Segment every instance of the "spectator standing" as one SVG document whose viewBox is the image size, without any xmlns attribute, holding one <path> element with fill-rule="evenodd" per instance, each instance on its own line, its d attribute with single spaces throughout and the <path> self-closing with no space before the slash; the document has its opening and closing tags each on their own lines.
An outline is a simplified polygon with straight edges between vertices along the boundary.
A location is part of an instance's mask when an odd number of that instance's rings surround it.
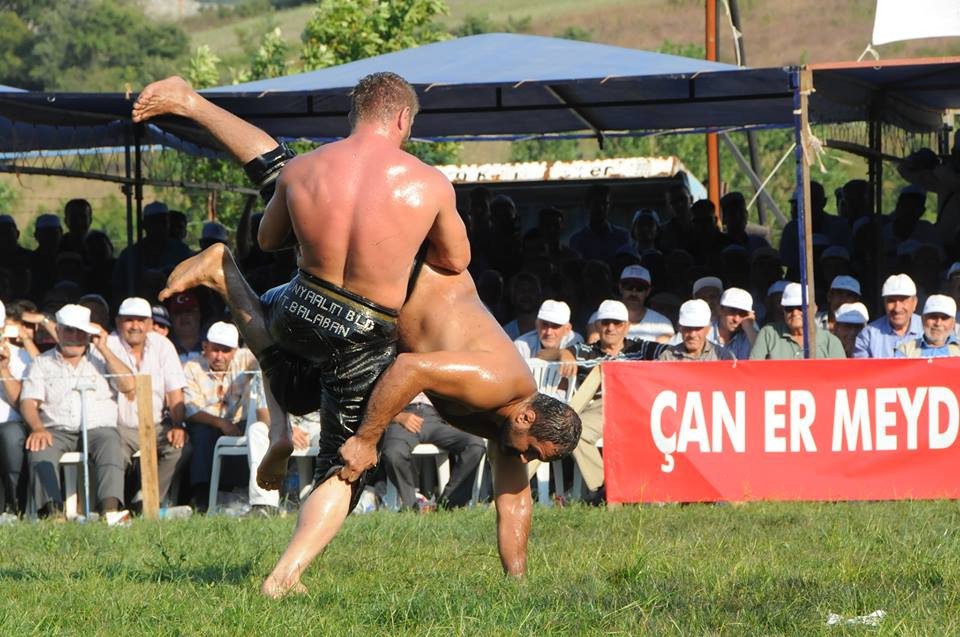
<svg viewBox="0 0 960 637">
<path fill-rule="evenodd" d="M 175 348 L 168 339 L 153 331 L 152 310 L 147 299 L 131 297 L 121 303 L 116 320 L 116 330 L 108 339 L 108 346 L 121 361 L 136 374 L 150 375 L 152 392 L 152 420 L 155 426 L 157 442 L 157 462 L 159 497 L 162 502 L 169 490 L 186 440 L 183 388 L 186 384 L 186 378 Z M 118 399 L 118 427 L 125 471 L 131 466 L 133 455 L 140 449 L 138 403 L 135 395 L 132 400 L 122 394 Z M 136 496 L 130 504 L 137 503 L 141 499 Z M 165 409 L 169 419 L 162 417 Z"/>
<path fill-rule="evenodd" d="M 585 202 L 588 213 L 588 224 L 571 236 L 570 247 L 581 255 L 584 260 L 598 259 L 605 262 L 609 261 L 619 248 L 628 242 L 630 237 L 626 229 L 611 223 L 609 217 L 611 192 L 609 186 L 602 184 L 593 184 L 588 190 Z"/>
<path fill-rule="evenodd" d="M 960 356 L 960 343 L 954 333 L 956 322 L 957 304 L 950 296 L 936 294 L 928 297 L 924 305 L 922 316 L 923 336 L 917 339 L 905 341 L 898 346 L 896 352 L 896 357 L 923 358 Z"/>
<path fill-rule="evenodd" d="M 20 397 L 21 413 L 30 430 L 26 442 L 34 503 L 42 514 L 55 517 L 62 515 L 63 507 L 59 478 L 59 463 L 62 453 L 80 450 L 82 411 L 86 414 L 90 457 L 94 466 L 97 506 L 101 514 L 119 510 L 123 495 L 123 473 L 117 419 L 116 392 L 133 399 L 136 383 L 130 371 L 108 347 L 106 330 L 91 323 L 89 309 L 76 305 L 66 305 L 56 313 L 57 347 L 37 357 L 27 369 Z"/>
<path fill-rule="evenodd" d="M 225 226 L 215 221 L 207 221 L 203 225 L 199 242 L 200 249 L 203 250 L 216 243 L 228 244 L 229 238 L 229 234 Z"/>
<path fill-rule="evenodd" d="M 154 201 L 143 208 L 143 238 L 120 252 L 113 274 L 114 299 L 126 298 L 129 270 L 133 269 L 133 280 L 136 285 L 145 271 L 150 270 L 169 272 L 175 265 L 194 254 L 183 241 L 169 237 L 170 217 L 168 207 L 162 202 Z"/>
<path fill-rule="evenodd" d="M 783 320 L 774 322 L 763 327 L 758 334 L 750 355 L 750 359 L 773 359 L 777 360 L 800 359 L 804 358 L 803 339 L 802 289 L 799 283 L 788 283 L 782 292 L 781 303 Z M 813 358 L 845 358 L 843 347 L 837 337 L 816 325 L 816 348 Z"/>
<path fill-rule="evenodd" d="M 68 231 L 62 235 L 59 248 L 61 252 L 73 252 L 81 255 L 85 263 L 89 262 L 86 251 L 86 238 L 92 224 L 92 207 L 86 199 L 72 199 L 64 206 L 64 218 Z"/>
<path fill-rule="evenodd" d="M 921 319 L 915 312 L 918 303 L 916 286 L 911 278 L 905 274 L 895 274 L 887 278 L 882 287 L 882 293 L 885 315 L 871 322 L 862 330 L 857 338 L 854 354 L 855 358 L 892 358 L 900 344 L 906 341 L 919 339 L 923 334 L 923 327 Z"/>
<path fill-rule="evenodd" d="M 35 221 L 35 230 L 34 235 L 37 242 L 37 248 L 31 253 L 30 266 L 32 290 L 31 295 L 34 300 L 43 299 L 45 295 L 54 285 L 57 281 L 57 273 L 56 266 L 62 235 L 62 228 L 59 216 L 52 214 L 40 214 Z"/>
<path fill-rule="evenodd" d="M 744 196 L 741 192 L 733 191 L 724 195 L 720 200 L 722 222 L 725 230 L 725 240 L 731 245 L 738 245 L 746 249 L 750 256 L 758 249 L 770 247 L 767 237 L 767 229 L 761 225 L 749 224 L 748 220 L 749 216 Z"/>
<path fill-rule="evenodd" d="M 514 318 L 503 326 L 504 331 L 511 339 L 515 339 L 535 328 L 536 317 L 542 298 L 542 290 L 539 278 L 531 273 L 521 272 L 511 277 L 509 285 L 509 298 L 511 311 Z"/>
<path fill-rule="evenodd" d="M 659 234 L 659 214 L 656 210 L 648 209 L 639 209 L 634 214 L 630 231 L 630 240 L 617 250 L 617 254 L 624 253 L 640 259 L 650 253 L 659 252 L 658 238 Z"/>
</svg>

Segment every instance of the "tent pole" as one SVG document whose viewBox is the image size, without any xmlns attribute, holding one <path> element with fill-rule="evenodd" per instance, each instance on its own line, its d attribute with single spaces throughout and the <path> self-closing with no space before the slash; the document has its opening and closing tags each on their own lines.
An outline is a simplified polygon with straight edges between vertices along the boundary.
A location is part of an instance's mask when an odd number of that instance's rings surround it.
<svg viewBox="0 0 960 637">
<path fill-rule="evenodd" d="M 714 204 L 718 220 L 720 219 L 720 182 L 719 147 L 716 133 L 707 133 L 706 138 L 706 144 L 708 175 L 708 197 Z M 706 0 L 705 50 L 706 52 L 705 59 L 711 61 L 717 61 L 717 0 Z"/>
<path fill-rule="evenodd" d="M 734 44 L 739 54 L 737 58 L 740 66 L 745 67 L 747 64 L 744 41 L 744 37 L 741 24 L 738 0 L 729 0 L 730 17 L 734 28 L 739 35 L 735 40 Z M 748 130 L 746 134 L 750 166 L 753 173 L 757 173 L 759 163 L 755 132 Z M 762 197 L 757 200 L 758 223 L 766 226 L 767 214 L 766 206 L 769 202 Z"/>
<path fill-rule="evenodd" d="M 804 358 L 814 358 L 816 354 L 816 325 L 815 320 L 816 308 L 814 290 L 811 211 L 810 202 L 810 176 L 806 150 L 809 146 L 810 133 L 809 128 L 808 98 L 813 89 L 812 71 L 806 68 L 798 68 L 793 71 L 793 99 L 796 169 L 796 178 L 798 191 L 797 206 L 800 259 L 800 266 L 804 336 Z"/>
<path fill-rule="evenodd" d="M 125 174 L 126 180 L 122 186 L 122 190 L 125 196 L 126 202 L 126 228 L 127 248 L 130 249 L 133 243 L 133 204 L 131 150 L 129 141 L 125 146 Z M 127 293 L 132 294 L 134 286 L 134 269 L 132 260 L 129 260 L 127 271 Z"/>
<path fill-rule="evenodd" d="M 142 125 L 135 125 L 134 129 L 135 155 L 135 161 L 134 165 L 135 175 L 135 191 L 136 209 L 137 231 L 137 240 L 141 241 L 143 232 L 142 223 L 143 181 L 142 170 L 142 148 L 141 143 Z"/>
</svg>

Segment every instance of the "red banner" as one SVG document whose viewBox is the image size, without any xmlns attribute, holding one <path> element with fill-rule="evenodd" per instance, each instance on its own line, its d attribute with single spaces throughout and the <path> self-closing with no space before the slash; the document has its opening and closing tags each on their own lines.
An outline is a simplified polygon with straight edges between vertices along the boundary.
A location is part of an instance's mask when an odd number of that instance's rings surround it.
<svg viewBox="0 0 960 637">
<path fill-rule="evenodd" d="M 612 502 L 923 499 L 960 497 L 960 400 L 960 358 L 939 358 L 929 359 L 702 362 L 612 362 L 603 364 L 604 426 L 604 461 L 607 499 Z"/>
</svg>

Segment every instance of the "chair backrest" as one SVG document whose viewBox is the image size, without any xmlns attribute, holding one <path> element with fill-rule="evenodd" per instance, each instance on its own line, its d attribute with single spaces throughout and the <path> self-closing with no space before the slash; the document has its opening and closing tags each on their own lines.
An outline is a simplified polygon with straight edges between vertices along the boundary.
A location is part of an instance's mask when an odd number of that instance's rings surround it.
<svg viewBox="0 0 960 637">
<path fill-rule="evenodd" d="M 527 363 L 531 370 L 540 392 L 567 403 L 573 395 L 576 388 L 576 377 L 565 377 L 561 375 L 561 364 L 557 362 L 549 362 L 538 359 L 527 359 Z"/>
</svg>

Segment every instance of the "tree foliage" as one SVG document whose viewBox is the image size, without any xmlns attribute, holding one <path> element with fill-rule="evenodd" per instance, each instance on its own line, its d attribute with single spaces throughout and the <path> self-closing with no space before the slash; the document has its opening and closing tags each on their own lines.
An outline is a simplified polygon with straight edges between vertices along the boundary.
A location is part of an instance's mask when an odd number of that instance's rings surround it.
<svg viewBox="0 0 960 637">
<path fill-rule="evenodd" d="M 302 33 L 303 46 L 301 58 L 305 70 L 312 70 L 357 60 L 450 38 L 435 18 L 448 13 L 444 0 L 318 0 L 317 9 Z"/>
<path fill-rule="evenodd" d="M 168 75 L 180 66 L 188 48 L 187 36 L 180 28 L 172 24 L 152 21 L 145 16 L 139 5 L 131 0 L 61 0 L 55 4 L 42 1 L 35 2 L 9 2 L 0 8 L 13 7 L 0 14 L 0 59 L 12 63 L 0 66 L 0 82 L 34 89 L 122 91 L 127 83 L 137 85 Z"/>
</svg>

